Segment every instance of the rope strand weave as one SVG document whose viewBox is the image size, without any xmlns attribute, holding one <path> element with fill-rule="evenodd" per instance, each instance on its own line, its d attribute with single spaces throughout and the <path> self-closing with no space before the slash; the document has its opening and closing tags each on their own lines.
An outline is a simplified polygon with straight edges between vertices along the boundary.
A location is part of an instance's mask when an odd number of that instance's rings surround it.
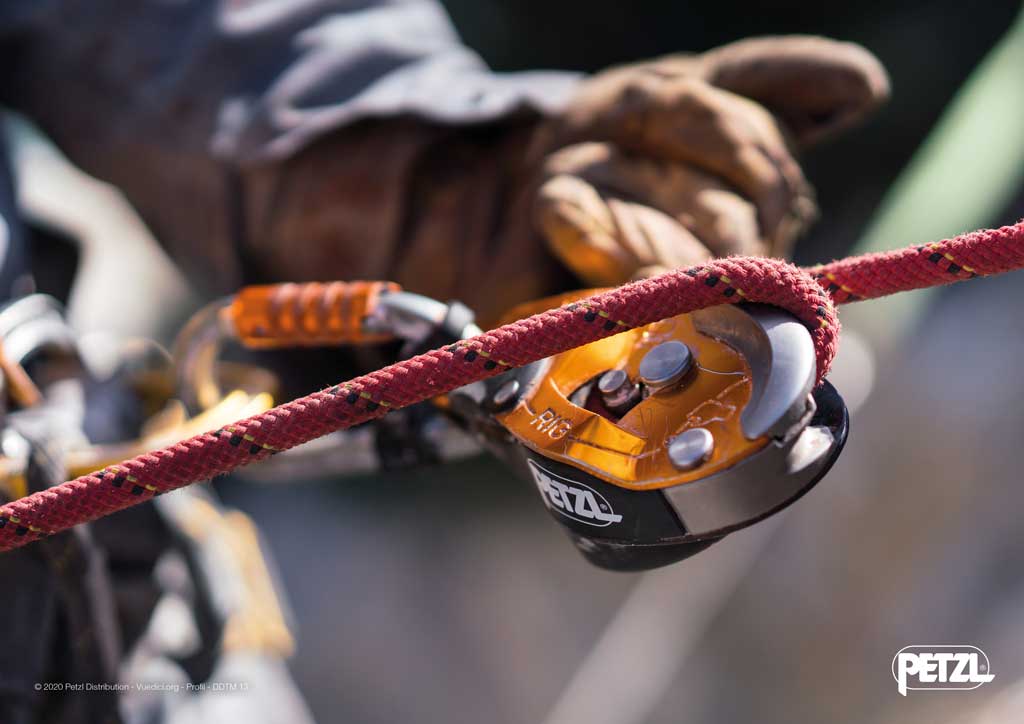
<svg viewBox="0 0 1024 724">
<path fill-rule="evenodd" d="M 745 301 L 766 303 L 788 310 L 809 327 L 815 345 L 819 381 L 825 377 L 838 348 L 839 324 L 834 305 L 1024 268 L 1024 222 L 1017 225 L 977 232 L 892 252 L 860 256 L 805 270 L 777 259 L 729 257 L 639 281 L 498 328 L 468 340 L 429 352 L 295 400 L 262 413 L 0 506 L 0 551 L 9 550 L 144 501 L 156 495 L 218 476 L 337 430 L 345 429 L 468 384 L 628 329 L 719 304 Z"/>
</svg>

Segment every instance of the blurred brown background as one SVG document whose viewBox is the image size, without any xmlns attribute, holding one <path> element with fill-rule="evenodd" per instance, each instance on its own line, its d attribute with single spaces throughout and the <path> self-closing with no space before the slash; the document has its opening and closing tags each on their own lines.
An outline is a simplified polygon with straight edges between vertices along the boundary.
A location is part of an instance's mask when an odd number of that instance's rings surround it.
<svg viewBox="0 0 1024 724">
<path fill-rule="evenodd" d="M 833 381 L 856 402 L 874 387 L 854 416 L 848 448 L 828 478 L 783 516 L 732 536 L 694 559 L 645 576 L 606 573 L 584 563 L 526 486 L 488 458 L 414 473 L 269 485 L 233 480 L 221 489 L 228 501 L 254 515 L 275 554 L 298 627 L 298 652 L 291 667 L 319 722 L 574 722 L 641 723 L 1007 721 L 1024 710 L 1024 538 L 1018 518 L 1024 499 L 1018 441 L 1024 428 L 1022 277 L 1016 274 L 916 296 L 912 311 L 900 317 L 884 302 L 843 313 L 851 336 Z M 1009 189 L 972 215 L 970 197 L 953 210 L 926 191 L 891 200 L 880 223 L 879 205 L 965 81 L 1013 24 L 1021 8 L 1017 2 L 753 3 L 587 0 L 447 0 L 447 5 L 466 41 L 499 70 L 546 67 L 587 70 L 675 51 L 700 51 L 743 36 L 772 33 L 816 33 L 860 42 L 880 57 L 891 73 L 894 99 L 870 124 L 803 160 L 818 192 L 823 218 L 797 251 L 805 264 L 844 255 L 859 241 L 887 249 L 984 224 L 1009 223 L 1024 214 L 1020 189 Z M 898 694 L 889 664 L 900 647 L 930 643 L 974 644 L 988 653 L 996 679 L 977 691 Z M 979 130 L 958 138 L 969 159 L 956 169 L 985 176 L 969 162 L 972 148 L 998 153 L 1002 143 L 1024 146 L 1024 126 L 1011 125 L 1008 138 L 985 132 L 984 112 Z M 920 229 L 921 236 L 888 238 L 871 230 Z M 948 212 L 950 229 L 935 231 L 928 223 L 939 210 Z"/>
<path fill-rule="evenodd" d="M 1014 275 L 944 290 L 917 312 L 898 346 L 875 351 L 875 389 L 854 417 L 847 451 L 827 479 L 780 520 L 735 535 L 695 559 L 645 577 L 602 572 L 586 565 L 544 513 L 529 488 L 486 459 L 417 474 L 318 483 L 298 489 L 233 487 L 231 497 L 260 520 L 276 552 L 300 628 L 294 671 L 320 721 L 387 722 L 810 722 L 954 722 L 1024 713 L 1012 685 L 1024 675 L 1024 542 L 1017 516 L 1024 500 L 1017 442 L 1024 427 L 1024 387 L 1017 372 L 1024 354 L 1021 276 Z M 699 51 L 749 34 L 815 32 L 862 43 L 879 56 L 892 75 L 894 101 L 867 126 L 803 160 L 819 195 L 823 218 L 797 251 L 805 264 L 844 255 L 863 234 L 884 195 L 921 145 L 958 89 L 1011 25 L 1020 8 L 1016 2 L 765 3 L 675 2 L 449 0 L 447 4 L 467 42 L 499 70 L 550 67 L 586 70 L 674 51 Z M 988 652 L 997 679 L 978 691 L 898 695 L 889 665 L 897 650 L 912 643 L 971 643 Z M 880 303 L 847 325 L 870 339 L 888 320 Z M 1008 223 L 1024 212 L 1014 207 L 983 223 Z M 920 240 L 896 237 L 879 243 L 893 247 Z M 870 374 L 851 361 L 853 379 Z M 907 208 L 910 219 L 927 210 Z"/>
</svg>

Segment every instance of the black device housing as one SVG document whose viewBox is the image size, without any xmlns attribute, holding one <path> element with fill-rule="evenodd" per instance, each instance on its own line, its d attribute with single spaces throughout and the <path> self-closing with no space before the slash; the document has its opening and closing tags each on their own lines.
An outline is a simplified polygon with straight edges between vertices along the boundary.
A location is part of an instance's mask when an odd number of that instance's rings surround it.
<svg viewBox="0 0 1024 724">
<path fill-rule="evenodd" d="M 680 561 L 703 550 L 729 533 L 752 524 L 792 504 L 825 476 L 840 454 L 847 438 L 849 418 L 845 403 L 831 384 L 824 382 L 812 392 L 816 409 L 807 426 L 827 427 L 833 438 L 833 443 L 817 471 L 803 487 L 774 507 L 716 530 L 695 535 L 690 533 L 662 490 L 639 491 L 618 487 L 573 466 L 549 459 L 521 445 L 514 445 L 523 464 L 516 467 L 523 469 L 535 485 L 552 517 L 563 527 L 580 552 L 592 563 L 603 568 L 620 571 L 648 570 Z M 608 521 L 613 517 L 622 516 L 620 521 Z M 770 485 L 772 481 L 765 478 L 764 485 Z"/>
</svg>

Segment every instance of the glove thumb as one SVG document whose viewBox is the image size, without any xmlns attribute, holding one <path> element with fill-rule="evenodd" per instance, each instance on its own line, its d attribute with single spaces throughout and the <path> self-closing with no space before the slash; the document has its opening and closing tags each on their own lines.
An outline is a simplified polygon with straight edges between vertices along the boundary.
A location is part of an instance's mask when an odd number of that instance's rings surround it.
<svg viewBox="0 0 1024 724">
<path fill-rule="evenodd" d="M 713 85 L 749 98 L 765 106 L 782 119 L 798 144 L 805 147 L 857 123 L 884 102 L 889 97 L 889 80 L 886 71 L 876 57 L 859 45 L 812 36 L 777 36 L 746 39 L 707 52 L 697 58 L 698 74 Z"/>
</svg>

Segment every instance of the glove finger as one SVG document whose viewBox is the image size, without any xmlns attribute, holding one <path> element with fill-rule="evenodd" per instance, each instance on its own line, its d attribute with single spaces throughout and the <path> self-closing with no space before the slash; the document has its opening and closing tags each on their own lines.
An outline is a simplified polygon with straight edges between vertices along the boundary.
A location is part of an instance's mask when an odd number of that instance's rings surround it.
<svg viewBox="0 0 1024 724">
<path fill-rule="evenodd" d="M 565 174 L 580 177 L 595 187 L 660 210 L 681 224 L 715 256 L 725 256 L 733 254 L 756 255 L 785 255 L 789 246 L 775 248 L 761 235 L 755 207 L 720 179 L 693 167 L 623 153 L 609 144 L 584 142 L 552 154 L 544 168 L 550 175 Z"/>
<path fill-rule="evenodd" d="M 889 78 L 884 68 L 875 56 L 859 45 L 813 36 L 779 36 L 745 39 L 705 53 L 697 60 L 700 75 L 711 84 L 754 100 L 768 108 L 782 119 L 799 144 L 806 146 L 857 123 L 889 97 Z"/>
<path fill-rule="evenodd" d="M 788 148 L 781 129 L 769 112 L 754 102 L 692 78 L 658 79 L 648 75 L 634 76 L 629 81 L 610 88 L 598 83 L 566 113 L 565 121 L 569 136 L 581 140 L 600 140 L 612 142 L 625 151 L 693 166 L 722 178 L 756 205 L 760 224 L 769 240 L 775 244 L 795 222 L 800 225 L 814 215 L 810 188 Z"/>
<path fill-rule="evenodd" d="M 692 265 L 707 260 L 712 255 L 691 233 L 675 220 L 662 212 L 610 193 L 603 193 L 582 178 L 570 175 L 558 175 L 545 182 L 538 191 L 534 212 L 536 224 L 553 254 L 584 283 L 594 286 L 617 285 L 630 280 L 640 268 L 656 264 L 672 267 Z"/>
</svg>

